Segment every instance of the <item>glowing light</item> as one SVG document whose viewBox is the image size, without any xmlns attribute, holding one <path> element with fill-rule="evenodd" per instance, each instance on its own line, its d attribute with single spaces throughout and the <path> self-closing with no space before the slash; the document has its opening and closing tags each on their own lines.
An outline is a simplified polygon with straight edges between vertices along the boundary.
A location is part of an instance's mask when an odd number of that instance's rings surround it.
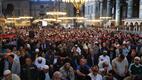
<svg viewBox="0 0 142 80">
<path fill-rule="evenodd" d="M 50 15 L 67 15 L 67 13 L 65 12 L 48 12 L 45 14 Z"/>
</svg>

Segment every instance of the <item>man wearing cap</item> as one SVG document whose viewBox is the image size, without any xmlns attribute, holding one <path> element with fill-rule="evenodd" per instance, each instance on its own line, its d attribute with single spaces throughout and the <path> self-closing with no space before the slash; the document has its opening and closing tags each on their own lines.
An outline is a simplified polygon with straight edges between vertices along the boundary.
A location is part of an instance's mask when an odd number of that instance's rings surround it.
<svg viewBox="0 0 142 80">
<path fill-rule="evenodd" d="M 48 65 L 44 65 L 43 67 L 43 71 L 45 74 L 45 80 L 51 80 L 49 74 L 49 66 Z"/>
<path fill-rule="evenodd" d="M 5 70 L 3 74 L 4 76 L 2 80 L 21 80 L 19 76 L 15 74 L 14 74 L 9 70 Z"/>
<path fill-rule="evenodd" d="M 99 56 L 99 63 L 104 62 L 104 61 L 108 63 L 109 65 L 110 63 L 110 58 L 107 54 L 109 53 L 105 50 L 106 51 L 103 51 L 102 55 Z"/>
<path fill-rule="evenodd" d="M 35 65 L 37 66 L 38 74 L 38 76 L 39 80 L 44 80 L 45 76 L 43 70 L 44 65 L 46 65 L 46 59 L 42 57 L 37 57 L 35 61 Z"/>
<path fill-rule="evenodd" d="M 131 64 L 129 68 L 130 76 L 134 78 L 135 76 L 139 76 L 142 75 L 142 65 L 140 63 L 140 57 L 135 57 L 134 59 L 134 63 Z"/>
</svg>

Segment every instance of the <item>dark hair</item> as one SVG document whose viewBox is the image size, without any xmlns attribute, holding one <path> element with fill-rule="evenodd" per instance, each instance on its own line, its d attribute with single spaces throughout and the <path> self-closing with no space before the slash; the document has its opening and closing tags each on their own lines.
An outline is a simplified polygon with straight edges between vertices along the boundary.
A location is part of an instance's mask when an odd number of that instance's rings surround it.
<svg viewBox="0 0 142 80">
<path fill-rule="evenodd" d="M 14 55 L 12 54 L 11 54 L 8 56 L 14 59 Z"/>
</svg>

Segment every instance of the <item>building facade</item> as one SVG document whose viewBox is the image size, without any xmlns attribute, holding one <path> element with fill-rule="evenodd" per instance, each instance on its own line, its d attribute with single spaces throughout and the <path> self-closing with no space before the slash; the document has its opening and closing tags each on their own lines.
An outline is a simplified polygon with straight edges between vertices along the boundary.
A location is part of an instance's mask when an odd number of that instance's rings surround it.
<svg viewBox="0 0 142 80">
<path fill-rule="evenodd" d="M 51 11 L 53 11 L 55 7 L 53 6 L 55 6 L 53 1 L 55 0 L 3 0 L 2 2 L 1 0 L 2 6 L 3 7 L 0 7 L 1 8 L 3 9 L 0 9 L 4 15 L 5 15 L 8 17 L 14 17 L 25 16 L 29 16 L 38 17 L 42 15 L 46 14 L 46 12 Z M 9 12 L 10 11 L 9 9 L 9 5 L 12 5 L 13 6 L 13 10 L 10 15 L 8 11 L 8 13 L 9 14 L 6 14 L 8 9 Z"/>
<path fill-rule="evenodd" d="M 74 16 L 74 8 L 72 4 L 62 2 L 59 0 L 0 0 L 0 14 L 2 14 L 2 12 L 5 16 L 10 17 L 26 16 L 30 16 L 37 17 L 42 16 L 46 14 L 46 12 L 51 11 L 63 11 L 67 12 L 68 15 L 66 16 Z M 9 5 L 13 6 L 14 9 L 10 12 L 9 13 L 8 7 L 9 9 Z M 8 9 L 8 13 L 7 11 Z"/>
<path fill-rule="evenodd" d="M 14 17 L 19 16 L 28 16 L 30 13 L 30 5 L 29 0 L 3 0 L 2 2 L 3 14 L 9 17 L 16 16 Z M 13 11 L 12 8 L 11 7 L 13 7 Z"/>
<path fill-rule="evenodd" d="M 112 19 L 115 19 L 116 23 L 114 24 L 119 25 L 120 25 L 120 22 L 125 19 L 140 18 L 142 18 L 142 0 L 87 0 L 89 1 L 85 3 L 85 17 L 89 19 L 99 19 L 101 17 L 112 17 Z"/>
</svg>

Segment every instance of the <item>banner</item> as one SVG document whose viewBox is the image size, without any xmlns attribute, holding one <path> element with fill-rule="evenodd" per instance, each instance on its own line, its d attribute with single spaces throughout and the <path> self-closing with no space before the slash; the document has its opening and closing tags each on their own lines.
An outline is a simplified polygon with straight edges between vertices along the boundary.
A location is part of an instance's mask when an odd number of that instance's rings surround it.
<svg viewBox="0 0 142 80">
<path fill-rule="evenodd" d="M 15 38 L 16 36 L 16 34 L 0 34 L 0 38 Z"/>
</svg>

